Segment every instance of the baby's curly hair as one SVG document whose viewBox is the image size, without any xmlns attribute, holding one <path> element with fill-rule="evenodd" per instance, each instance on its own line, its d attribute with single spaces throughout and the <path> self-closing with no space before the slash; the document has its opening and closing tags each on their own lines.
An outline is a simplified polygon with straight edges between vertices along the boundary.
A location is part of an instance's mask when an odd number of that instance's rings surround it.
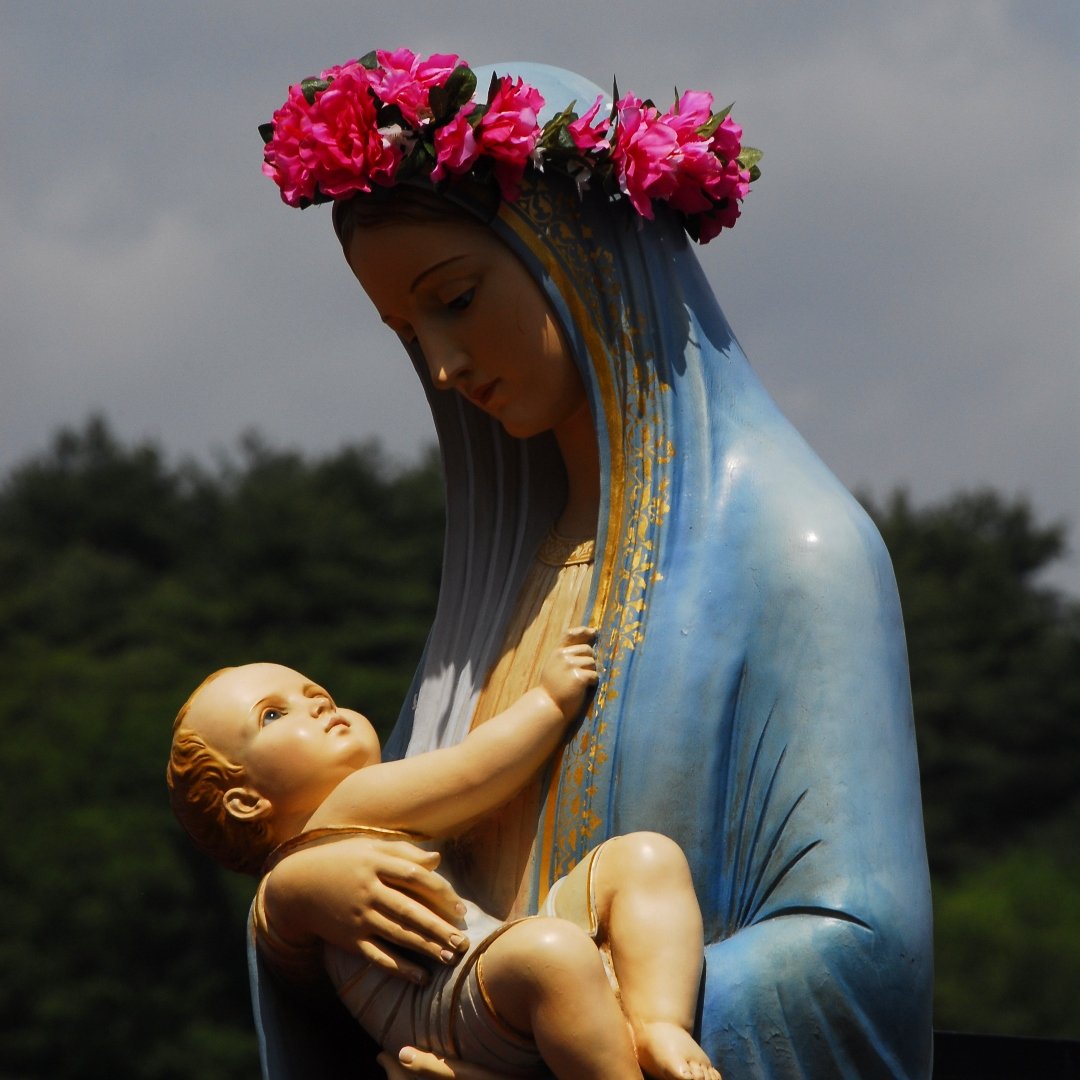
<svg viewBox="0 0 1080 1080">
<path fill-rule="evenodd" d="M 198 848 L 229 869 L 257 876 L 274 845 L 268 823 L 263 820 L 238 820 L 227 812 L 224 797 L 227 790 L 244 782 L 246 775 L 243 767 L 228 760 L 193 730 L 183 726 L 192 702 L 204 686 L 231 668 L 223 668 L 207 677 L 192 694 L 177 715 L 173 725 L 173 736 L 166 776 L 171 806 L 175 816 Z"/>
</svg>

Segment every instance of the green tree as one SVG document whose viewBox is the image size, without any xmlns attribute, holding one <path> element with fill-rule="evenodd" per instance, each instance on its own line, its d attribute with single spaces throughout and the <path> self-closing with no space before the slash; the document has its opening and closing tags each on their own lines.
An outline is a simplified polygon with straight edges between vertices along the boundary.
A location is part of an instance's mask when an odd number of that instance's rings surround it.
<svg viewBox="0 0 1080 1080">
<path fill-rule="evenodd" d="M 893 557 L 906 624 L 930 858 L 935 874 L 945 878 L 990 856 L 1037 824 L 1065 812 L 1075 798 L 1080 752 L 1076 721 L 1080 713 L 1080 607 L 1038 583 L 1038 574 L 1064 553 L 1064 527 L 1037 524 L 1025 501 L 1008 502 L 992 491 L 958 495 L 938 505 L 915 510 L 905 492 L 896 493 L 883 508 L 866 499 Z"/>
<path fill-rule="evenodd" d="M 881 508 L 866 500 L 892 553 L 905 615 L 929 852 L 934 886 L 937 977 L 936 1014 L 939 1026 L 1004 1034 L 1078 1037 L 1080 1024 L 1074 1001 L 1080 974 L 1080 797 L 1076 784 L 1080 762 L 1080 605 L 1039 584 L 1039 573 L 1064 553 L 1064 527 L 1038 524 L 1025 501 L 1008 501 L 992 491 L 961 494 L 933 507 L 915 508 L 901 491 Z"/>
<path fill-rule="evenodd" d="M 0 855 L 0 902 L 7 917 L 0 947 L 0 1075 L 26 1077 L 240 1078 L 257 1073 L 246 982 L 243 924 L 254 882 L 224 872 L 193 851 L 168 812 L 163 779 L 172 718 L 190 690 L 212 668 L 259 658 L 274 659 L 308 671 L 389 727 L 404 696 L 434 608 L 442 539 L 441 485 L 434 456 L 407 472 L 390 473 L 373 447 L 350 448 L 313 464 L 250 439 L 214 470 L 170 466 L 153 446 L 122 447 L 99 418 L 57 437 L 48 453 L 12 473 L 0 491 L 0 663 L 11 676 L 0 687 L 0 758 L 6 766 L 0 808 L 7 826 Z"/>
<path fill-rule="evenodd" d="M 0 668 L 10 676 L 0 686 L 0 810 L 6 825 L 0 852 L 0 901 L 6 917 L 0 947 L 0 1076 L 237 1079 L 256 1074 L 243 952 L 243 924 L 253 883 L 222 871 L 193 851 L 168 813 L 162 779 L 172 718 L 190 690 L 215 666 L 271 658 L 309 672 L 388 728 L 406 691 L 434 609 L 442 547 L 442 495 L 436 455 L 407 471 L 390 471 L 372 446 L 347 449 L 313 462 L 250 437 L 213 468 L 170 464 L 153 445 L 121 446 L 102 419 L 60 433 L 46 453 L 14 471 L 0 487 Z M 1079 979 L 1075 924 L 1077 802 L 1078 619 L 1075 605 L 1038 586 L 1038 572 L 1062 551 L 1063 529 L 1038 524 L 1025 506 L 984 492 L 919 510 L 900 494 L 875 511 L 894 556 L 907 620 L 939 926 L 939 1015 L 953 1027 L 1073 1035 L 1060 1006 Z"/>
</svg>

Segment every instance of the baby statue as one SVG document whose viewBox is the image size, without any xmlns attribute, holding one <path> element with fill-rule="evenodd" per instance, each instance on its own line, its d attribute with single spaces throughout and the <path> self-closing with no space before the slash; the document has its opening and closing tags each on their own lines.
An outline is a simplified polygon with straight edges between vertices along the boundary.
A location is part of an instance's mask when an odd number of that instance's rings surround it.
<svg viewBox="0 0 1080 1080">
<path fill-rule="evenodd" d="M 692 1033 L 703 955 L 702 921 L 687 863 L 679 846 L 659 834 L 635 833 L 604 841 L 552 887 L 539 916 L 504 923 L 466 903 L 458 954 L 444 953 L 444 963 L 423 982 L 411 982 L 351 952 L 288 940 L 288 931 L 269 925 L 260 897 L 274 865 L 295 851 L 351 831 L 423 839 L 449 837 L 512 798 L 555 751 L 597 679 L 591 628 L 571 628 L 541 669 L 539 684 L 455 745 L 384 764 L 376 733 L 365 716 L 336 706 L 327 691 L 298 672 L 276 664 L 258 663 L 217 671 L 199 686 L 177 716 L 167 776 L 174 810 L 196 845 L 230 868 L 264 875 L 252 910 L 256 941 L 275 969 L 290 981 L 314 982 L 327 973 L 344 1005 L 387 1053 L 411 1045 L 486 1067 L 496 1076 L 545 1076 L 544 1066 L 562 1080 L 619 1080 L 644 1074 L 664 1080 L 720 1080 Z"/>
</svg>

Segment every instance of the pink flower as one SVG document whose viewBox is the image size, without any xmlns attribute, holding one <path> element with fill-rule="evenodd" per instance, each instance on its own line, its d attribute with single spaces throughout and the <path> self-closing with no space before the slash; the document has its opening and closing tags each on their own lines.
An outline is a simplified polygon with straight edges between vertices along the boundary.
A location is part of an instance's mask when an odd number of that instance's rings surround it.
<svg viewBox="0 0 1080 1080">
<path fill-rule="evenodd" d="M 708 123 L 712 118 L 713 94 L 701 91 L 685 91 L 669 113 L 663 118 L 679 128 L 694 131 Z"/>
<path fill-rule="evenodd" d="M 662 115 L 654 108 L 629 95 L 617 102 L 618 120 L 612 151 L 621 187 L 639 213 L 648 218 L 653 217 L 652 200 L 667 200 L 676 210 L 689 215 L 711 213 L 726 200 L 744 197 L 745 188 L 737 168 L 732 172 L 730 166 L 738 152 L 741 129 L 725 120 L 710 137 L 699 133 L 712 119 L 713 95 L 704 92 L 686 91 L 670 111 Z M 718 155 L 718 147 L 733 153 L 728 160 Z M 728 215 L 726 209 L 718 214 L 725 222 Z"/>
<path fill-rule="evenodd" d="M 716 202 L 711 210 L 697 216 L 698 242 L 703 244 L 709 242 L 724 228 L 732 228 L 740 215 L 739 202 L 748 195 L 750 184 L 750 173 L 740 167 L 737 161 L 733 160 L 725 165 L 721 181 L 715 185 L 711 193 Z"/>
<path fill-rule="evenodd" d="M 301 160 L 301 147 L 311 139 L 311 109 L 299 86 L 290 86 L 288 100 L 272 115 L 273 136 L 264 148 L 263 172 L 280 187 L 282 200 L 291 206 L 301 206 L 314 196 L 315 180 Z"/>
<path fill-rule="evenodd" d="M 611 150 L 621 188 L 639 214 L 649 219 L 653 218 L 652 199 L 669 197 L 674 188 L 672 155 L 677 146 L 676 134 L 670 126 L 660 121 L 657 110 L 630 94 L 616 102 L 617 122 Z"/>
<path fill-rule="evenodd" d="M 489 103 L 488 108 L 475 133 L 480 152 L 495 159 L 495 176 L 504 198 L 512 202 L 518 197 L 520 181 L 541 132 L 537 114 L 545 102 L 538 90 L 524 83 L 520 77 L 514 82 L 508 77 L 503 77 Z"/>
<path fill-rule="evenodd" d="M 398 105 L 406 122 L 415 127 L 432 118 L 429 102 L 430 87 L 445 85 L 453 71 L 462 63 L 457 55 L 440 53 L 424 59 L 404 48 L 392 52 L 378 50 L 377 57 L 381 68 L 371 73 L 372 88 L 383 103 Z"/>
<path fill-rule="evenodd" d="M 580 118 L 560 121 L 551 146 L 542 147 L 538 113 L 545 103 L 537 89 L 507 75 L 495 81 L 485 105 L 467 102 L 446 122 L 450 102 L 461 103 L 461 95 L 441 93 L 437 119 L 431 103 L 432 92 L 445 88 L 458 72 L 475 85 L 467 66 L 453 53 L 423 58 L 405 48 L 375 53 L 372 70 L 356 59 L 327 69 L 318 79 L 290 88 L 288 100 L 275 112 L 264 151 L 263 171 L 277 183 L 286 204 L 300 206 L 392 185 L 402 163 L 434 162 L 429 173 L 435 183 L 476 170 L 482 178 L 493 175 L 505 200 L 516 201 L 527 165 L 566 172 L 582 190 L 590 184 L 602 184 L 609 195 L 614 182 L 640 215 L 652 219 L 657 200 L 669 203 L 682 217 L 690 233 L 703 244 L 734 223 L 750 183 L 750 172 L 740 166 L 742 129 L 729 118 L 714 114 L 711 93 L 686 91 L 666 114 L 631 94 L 617 101 L 611 115 L 601 116 L 602 94 Z M 572 116 L 572 105 L 558 116 Z"/>
<path fill-rule="evenodd" d="M 319 78 L 325 81 L 330 81 L 347 72 L 351 72 L 362 66 L 358 59 L 351 59 L 339 65 L 335 65 L 321 72 Z"/>
<path fill-rule="evenodd" d="M 721 123 L 712 137 L 712 150 L 727 162 L 730 162 L 737 158 L 741 151 L 742 127 L 734 122 L 729 115 Z"/>
<path fill-rule="evenodd" d="M 480 154 L 473 128 L 468 119 L 475 107 L 471 102 L 461 107 L 455 118 L 435 131 L 434 140 L 434 147 L 436 154 L 436 164 L 431 174 L 431 179 L 436 182 L 440 181 L 446 173 L 457 175 L 470 171 Z"/>
<path fill-rule="evenodd" d="M 722 178 L 723 164 L 714 154 L 709 138 L 698 133 L 712 118 L 712 95 L 704 92 L 689 91 L 683 94 L 672 110 L 659 119 L 675 134 L 676 145 L 672 152 L 671 159 L 673 185 L 667 197 L 675 209 L 690 214 L 703 212 L 711 209 L 714 204 L 713 190 Z"/>
<path fill-rule="evenodd" d="M 702 215 L 698 219 L 698 243 L 703 244 L 707 243 L 712 239 L 724 228 L 729 228 L 733 227 L 740 214 L 740 207 L 733 198 L 721 207 Z"/>
<path fill-rule="evenodd" d="M 603 100 L 603 95 L 599 95 L 590 110 L 567 126 L 567 130 L 572 140 L 577 148 L 587 152 L 596 149 L 610 149 L 610 142 L 607 136 L 610 120 L 606 117 L 594 127 L 592 126 Z"/>
<path fill-rule="evenodd" d="M 328 88 L 318 95 L 311 116 L 311 137 L 301 143 L 299 150 L 301 161 L 315 179 L 322 193 L 335 198 L 358 191 L 370 191 L 372 181 L 388 185 L 403 155 L 400 141 L 387 138 L 378 129 L 375 102 L 370 91 L 371 80 L 365 69 L 358 66 L 340 72 Z"/>
</svg>

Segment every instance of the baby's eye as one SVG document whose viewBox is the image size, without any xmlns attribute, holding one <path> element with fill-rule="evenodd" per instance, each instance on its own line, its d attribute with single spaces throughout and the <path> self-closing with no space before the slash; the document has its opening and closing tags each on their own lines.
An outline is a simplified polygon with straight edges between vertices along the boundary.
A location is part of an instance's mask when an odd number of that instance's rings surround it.
<svg viewBox="0 0 1080 1080">
<path fill-rule="evenodd" d="M 449 310 L 456 311 L 463 311 L 467 309 L 473 300 L 475 293 L 475 287 L 471 287 L 466 290 L 455 297 L 448 301 L 446 305 Z"/>
<path fill-rule="evenodd" d="M 274 707 L 269 707 L 263 710 L 261 717 L 261 722 L 264 725 L 280 718 L 284 715 L 282 710 Z"/>
</svg>

